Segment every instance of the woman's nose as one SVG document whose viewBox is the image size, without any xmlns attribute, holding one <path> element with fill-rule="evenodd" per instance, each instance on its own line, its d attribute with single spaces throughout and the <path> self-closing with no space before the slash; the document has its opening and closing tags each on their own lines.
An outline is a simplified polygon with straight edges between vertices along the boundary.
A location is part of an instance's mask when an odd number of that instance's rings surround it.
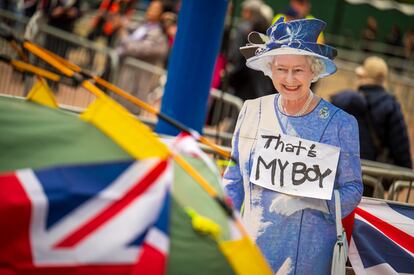
<svg viewBox="0 0 414 275">
<path fill-rule="evenodd" d="M 292 83 L 294 80 L 293 72 L 290 70 L 287 72 L 286 79 L 286 80 L 288 83 Z"/>
</svg>

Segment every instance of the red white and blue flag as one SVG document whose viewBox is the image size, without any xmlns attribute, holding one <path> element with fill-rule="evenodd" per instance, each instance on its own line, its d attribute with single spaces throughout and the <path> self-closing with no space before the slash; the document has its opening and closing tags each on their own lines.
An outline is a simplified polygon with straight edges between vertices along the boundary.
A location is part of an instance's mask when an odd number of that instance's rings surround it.
<svg viewBox="0 0 414 275">
<path fill-rule="evenodd" d="M 39 170 L 24 169 L 11 173 L 0 175 L 0 229 L 0 274 L 60 274 L 164 274 L 169 246 L 168 228 L 170 202 L 170 190 L 173 178 L 171 166 L 167 161 L 148 160 L 59 167 Z"/>
<path fill-rule="evenodd" d="M 414 274 L 414 206 L 363 198 L 359 206 L 355 211 L 355 220 L 349 252 L 349 258 L 356 274 L 376 275 L 401 274 Z"/>
</svg>

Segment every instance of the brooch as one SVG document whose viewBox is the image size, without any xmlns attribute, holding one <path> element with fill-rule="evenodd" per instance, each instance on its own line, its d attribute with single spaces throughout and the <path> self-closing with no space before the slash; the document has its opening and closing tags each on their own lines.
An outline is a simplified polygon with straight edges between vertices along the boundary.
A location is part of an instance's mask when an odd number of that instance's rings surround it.
<svg viewBox="0 0 414 275">
<path fill-rule="evenodd" d="M 329 109 L 326 107 L 322 107 L 324 108 L 320 109 L 319 113 L 319 117 L 323 119 L 325 119 L 329 117 Z"/>
</svg>

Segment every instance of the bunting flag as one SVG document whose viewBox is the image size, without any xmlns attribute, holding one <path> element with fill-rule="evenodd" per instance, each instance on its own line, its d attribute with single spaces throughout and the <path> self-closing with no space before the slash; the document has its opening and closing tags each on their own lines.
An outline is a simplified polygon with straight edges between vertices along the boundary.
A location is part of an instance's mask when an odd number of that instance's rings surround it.
<svg viewBox="0 0 414 275">
<path fill-rule="evenodd" d="M 103 132 L 127 152 L 132 156 L 138 159 L 157 157 L 164 158 L 168 157 L 169 153 L 165 144 L 158 140 L 153 132 L 145 125 L 139 121 L 123 107 L 107 96 L 102 96 L 101 98 L 97 98 L 80 116 L 81 119 L 92 124 Z"/>
<path fill-rule="evenodd" d="M 8 191 L 0 193 L 0 226 L 3 230 L 0 239 L 0 274 L 72 274 L 75 270 L 81 274 L 93 270 L 94 274 L 115 274 L 127 270 L 131 271 L 134 264 L 137 269 L 152 264 L 157 267 L 156 272 L 140 274 L 164 274 L 168 249 L 168 234 L 167 225 L 169 221 L 169 190 L 173 177 L 169 162 L 155 159 L 136 162 L 128 161 L 76 166 L 64 166 L 37 170 L 25 169 L 0 175 L 1 188 Z"/>
<path fill-rule="evenodd" d="M 202 160 L 209 168 L 213 172 L 218 174 L 218 170 L 211 158 L 201 150 L 197 142 L 193 136 L 187 133 L 181 132 L 173 141 L 163 140 L 168 144 L 170 144 L 171 149 L 176 151 L 181 154 L 196 158 Z"/>
<path fill-rule="evenodd" d="M 356 274 L 360 275 L 364 274 L 369 275 L 414 274 L 414 206 L 405 204 L 399 204 L 388 201 L 388 202 L 365 198 L 364 197 L 355 212 L 355 220 L 349 252 L 349 258 Z"/>
<path fill-rule="evenodd" d="M 43 105 L 53 108 L 58 108 L 58 104 L 54 95 L 44 79 L 37 79 L 31 90 L 27 96 L 28 101 L 29 100 L 37 103 Z"/>
</svg>

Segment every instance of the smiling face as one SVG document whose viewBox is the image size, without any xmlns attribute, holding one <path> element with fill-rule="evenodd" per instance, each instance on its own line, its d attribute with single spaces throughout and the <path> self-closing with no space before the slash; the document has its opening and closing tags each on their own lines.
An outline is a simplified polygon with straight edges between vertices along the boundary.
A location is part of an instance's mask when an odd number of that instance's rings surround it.
<svg viewBox="0 0 414 275">
<path fill-rule="evenodd" d="M 314 74 L 311 69 L 310 63 L 306 57 L 302 55 L 278 55 L 280 56 L 275 56 L 271 65 L 273 83 L 277 91 L 287 100 L 298 100 L 307 97 Z"/>
</svg>

